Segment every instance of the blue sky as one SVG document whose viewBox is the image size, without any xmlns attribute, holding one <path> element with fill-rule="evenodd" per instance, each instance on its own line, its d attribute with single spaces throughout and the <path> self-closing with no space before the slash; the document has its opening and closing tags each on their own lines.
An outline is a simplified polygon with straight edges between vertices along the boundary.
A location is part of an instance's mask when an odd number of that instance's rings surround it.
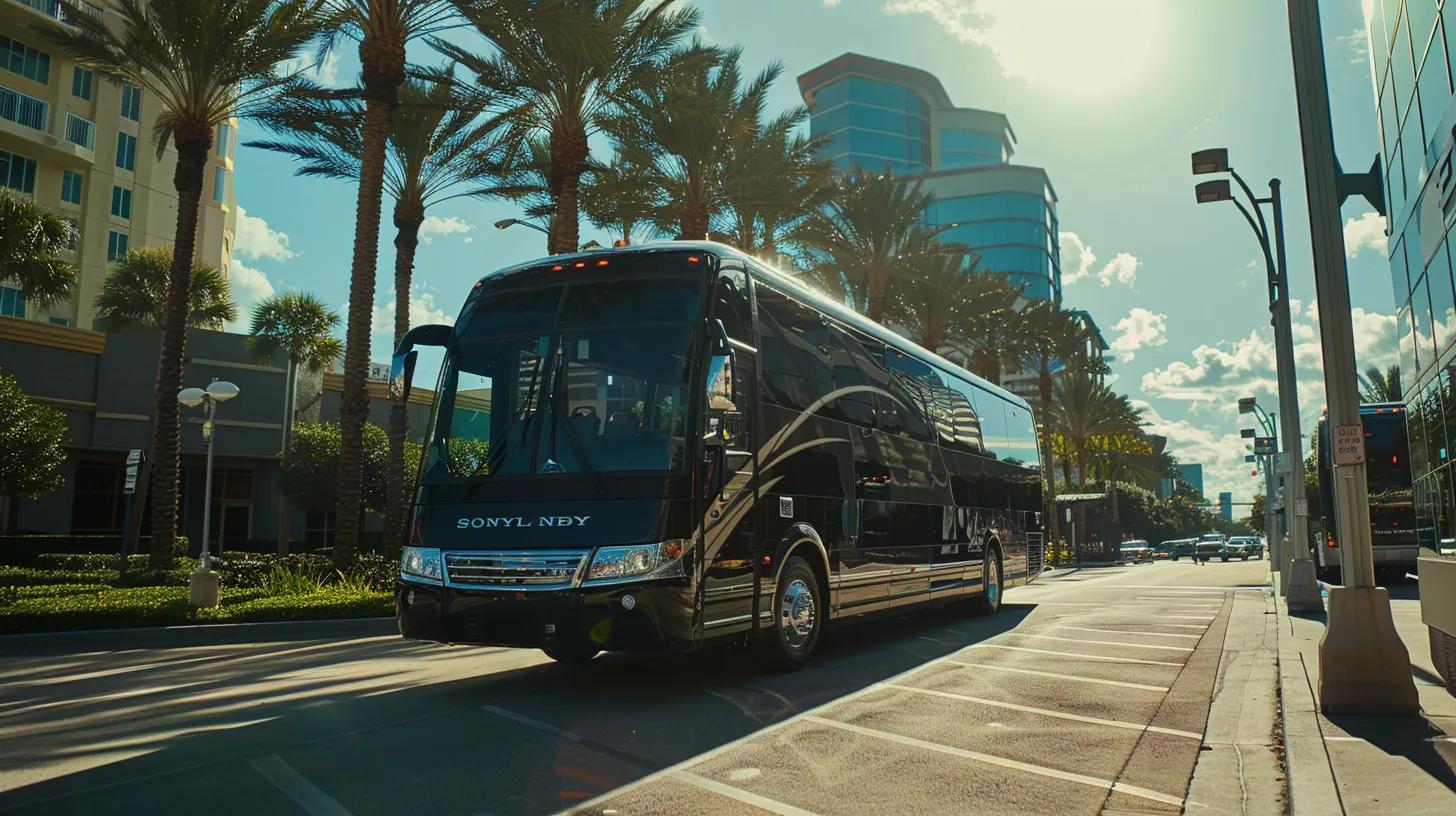
<svg viewBox="0 0 1456 816">
<path fill-rule="evenodd" d="M 1236 167 L 1256 186 L 1276 175 L 1284 181 L 1292 292 L 1299 301 L 1295 327 L 1306 430 L 1324 402 L 1285 4 L 1274 0 L 781 0 L 699 0 L 705 41 L 744 46 L 743 63 L 754 70 L 778 59 L 785 67 L 771 104 L 783 108 L 800 102 L 794 77 L 848 50 L 920 67 L 939 76 L 956 104 L 1006 112 L 1019 139 L 1015 162 L 1046 167 L 1059 196 L 1066 302 L 1092 312 L 1116 350 L 1115 386 L 1146 407 L 1151 431 L 1166 434 L 1179 460 L 1204 463 L 1207 492 L 1229 490 L 1245 502 L 1260 484 L 1244 462 L 1235 399 L 1252 392 L 1272 411 L 1275 407 L 1272 344 L 1257 245 L 1232 205 L 1195 205 L 1188 153 L 1204 147 L 1227 146 Z M 354 186 L 341 182 L 296 178 L 287 158 L 244 146 L 237 155 L 236 195 L 242 210 L 232 272 L 235 297 L 246 307 L 268 291 L 308 290 L 345 312 L 352 241 Z M 494 230 L 492 222 L 516 214 L 509 203 L 455 200 L 433 210 L 418 255 L 412 312 L 417 323 L 451 318 L 474 280 L 495 268 L 544 254 L 544 236 L 526 229 Z M 1379 148 L 1360 0 L 1322 2 L 1337 149 L 1346 167 L 1365 168 Z M 1361 365 L 1395 363 L 1397 348 L 1382 221 L 1358 200 L 1346 204 L 1350 284 Z M 386 209 L 376 304 L 382 315 L 392 308 L 393 248 Z M 323 67 L 323 79 L 347 83 L 358 64 L 347 54 Z M 387 359 L 388 332 L 377 331 L 372 357 Z M 242 141 L 263 135 L 245 121 Z M 583 241 L 595 233 L 584 223 Z"/>
</svg>

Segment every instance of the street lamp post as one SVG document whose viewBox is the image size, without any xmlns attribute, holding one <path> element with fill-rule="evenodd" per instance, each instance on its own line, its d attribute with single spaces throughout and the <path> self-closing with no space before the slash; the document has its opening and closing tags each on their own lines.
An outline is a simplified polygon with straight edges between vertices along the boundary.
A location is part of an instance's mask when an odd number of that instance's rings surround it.
<svg viewBox="0 0 1456 816">
<path fill-rule="evenodd" d="M 1353 333 L 1340 205 L 1344 197 L 1360 191 L 1379 206 L 1381 195 L 1371 193 L 1368 183 L 1340 172 L 1334 149 L 1318 0 L 1288 0 L 1292 60 L 1311 233 L 1329 425 L 1333 440 L 1349 442 L 1333 446 L 1334 517 L 1342 553 L 1344 587 L 1331 587 L 1326 631 L 1320 645 L 1319 697 L 1325 712 L 1414 713 L 1420 708 L 1407 652 L 1395 628 L 1387 591 L 1375 585 L 1363 443 L 1363 426 L 1359 413 Z"/>
<path fill-rule="evenodd" d="M 547 228 L 529 221 L 515 218 L 507 218 L 494 222 L 495 228 L 503 230 L 515 226 L 523 226 L 540 232 L 549 236 L 550 232 Z"/>
<path fill-rule="evenodd" d="M 215 380 L 205 389 L 191 387 L 178 392 L 178 402 L 187 407 L 206 406 L 206 417 L 202 430 L 203 439 L 207 447 L 201 552 L 198 569 L 189 578 L 189 599 L 192 607 L 214 607 L 218 605 L 218 594 L 219 586 L 217 573 L 212 570 L 209 543 L 215 433 L 215 418 L 217 404 L 232 399 L 240 393 L 240 389 L 231 382 Z"/>
<path fill-rule="evenodd" d="M 1227 178 L 1198 183 L 1196 190 L 1198 203 L 1232 201 L 1257 237 L 1265 262 L 1269 309 L 1274 330 L 1280 418 L 1284 427 L 1283 449 L 1288 465 L 1273 457 L 1275 475 L 1284 481 L 1282 533 L 1272 545 L 1279 554 L 1280 587 L 1293 610 L 1319 610 L 1323 604 L 1310 553 L 1304 480 L 1298 466 L 1302 461 L 1302 437 L 1293 346 L 1280 179 L 1270 180 L 1268 197 L 1259 198 L 1229 163 L 1226 148 L 1213 148 L 1192 154 L 1192 172 L 1196 175 L 1228 173 L 1250 202 L 1246 205 L 1233 194 Z M 1271 207 L 1272 232 L 1262 210 L 1265 203 Z M 1272 511 L 1275 496 L 1268 495 L 1266 512 Z"/>
<path fill-rule="evenodd" d="M 1253 413 L 1262 428 L 1270 439 L 1276 440 L 1274 456 L 1263 454 L 1256 450 L 1254 456 L 1261 464 L 1265 477 L 1265 518 L 1266 538 L 1269 543 L 1271 564 L 1276 571 L 1282 569 L 1285 548 L 1282 544 L 1281 531 L 1278 524 L 1279 515 L 1275 513 L 1277 490 L 1279 483 L 1271 460 L 1277 457 L 1277 422 L 1263 410 L 1252 396 L 1239 399 L 1238 406 L 1240 414 Z M 1245 438 L 1253 437 L 1249 429 L 1244 429 Z"/>
</svg>

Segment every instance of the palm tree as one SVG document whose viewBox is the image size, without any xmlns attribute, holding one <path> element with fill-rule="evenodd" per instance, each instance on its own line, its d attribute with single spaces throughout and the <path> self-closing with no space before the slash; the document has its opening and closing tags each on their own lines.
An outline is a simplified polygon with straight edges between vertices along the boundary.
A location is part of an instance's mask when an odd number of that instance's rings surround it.
<svg viewBox="0 0 1456 816">
<path fill-rule="evenodd" d="M 722 217 L 726 223 L 721 231 L 728 242 L 749 253 L 768 258 L 777 255 L 783 245 L 798 245 L 797 228 L 827 204 L 834 189 L 831 162 L 817 157 L 823 141 L 808 138 L 797 131 L 807 117 L 807 109 L 798 106 L 766 122 L 756 122 L 754 128 L 740 132 L 731 144 L 724 181 L 725 210 Z"/>
<path fill-rule="evenodd" d="M 1013 319 L 1015 305 L 1022 291 L 999 273 L 975 270 L 975 255 L 969 256 L 955 247 L 947 245 L 942 252 L 925 253 L 911 259 L 905 272 L 891 281 L 888 317 L 896 325 L 904 328 L 917 343 L 939 353 L 960 358 L 968 362 L 981 358 L 988 347 L 993 349 L 1006 324 Z M 987 378 L 993 381 L 1000 377 L 998 371 Z"/>
<path fill-rule="evenodd" d="M 1393 363 L 1384 373 L 1378 366 L 1369 366 L 1362 375 L 1358 375 L 1361 387 L 1361 401 L 1368 403 L 1401 402 L 1403 398 L 1400 366 Z"/>
<path fill-rule="evenodd" d="M 394 203 L 393 223 L 396 229 L 394 343 L 396 347 L 409 329 L 409 311 L 414 261 L 427 208 L 457 197 L 483 194 L 480 186 L 461 189 L 477 182 L 489 167 L 477 154 L 494 125 L 481 119 L 482 96 L 461 94 L 447 67 L 435 77 L 408 80 L 399 90 L 399 105 L 391 128 L 383 180 L 384 190 Z M 285 138 L 281 141 L 257 141 L 248 145 L 290 154 L 303 163 L 297 173 L 357 181 L 362 163 L 364 106 L 349 96 L 309 87 L 261 116 L 262 123 Z M 386 543 L 404 531 L 404 450 L 408 419 L 405 403 L 397 399 L 391 404 Z"/>
<path fill-rule="evenodd" d="M 105 17 L 73 14 L 69 26 L 48 27 L 43 35 L 84 66 L 112 80 L 138 86 L 156 101 L 159 111 L 155 136 L 160 156 L 169 140 L 176 149 L 177 165 L 173 178 L 178 203 L 174 242 L 175 252 L 169 277 L 156 382 L 152 450 L 152 565 L 159 569 L 171 568 L 175 546 L 180 432 L 180 414 L 176 396 L 181 384 L 195 245 L 204 172 L 217 126 L 234 115 L 247 115 L 258 101 L 285 80 L 276 70 L 320 30 L 319 0 L 116 0 Z"/>
<path fill-rule="evenodd" d="M 255 357 L 264 362 L 271 362 L 281 354 L 286 360 L 282 437 L 279 456 L 288 449 L 294 419 L 298 370 L 301 365 L 316 370 L 332 366 L 342 352 L 342 344 L 332 333 L 339 323 L 338 315 L 325 304 L 310 294 L 292 292 L 273 295 L 253 306 L 249 346 Z M 286 555 L 288 548 L 288 509 L 284 497 L 280 496 L 278 553 Z"/>
<path fill-rule="evenodd" d="M 674 0 L 649 5 L 643 0 L 452 0 L 494 51 L 480 55 L 460 46 L 437 39 L 433 42 L 438 49 L 476 74 L 478 85 L 500 98 L 506 143 L 522 153 L 535 141 L 544 141 L 548 154 L 547 189 L 552 205 L 548 252 L 575 252 L 579 243 L 580 182 L 590 163 L 589 141 L 620 108 L 629 91 L 644 84 L 676 40 L 698 26 L 700 14 L 693 8 L 677 8 Z"/>
<path fill-rule="evenodd" d="M 167 316 L 169 287 L 174 260 L 174 249 L 168 245 L 133 249 L 117 258 L 104 280 L 96 304 L 96 315 L 118 325 L 163 326 Z M 187 288 L 189 301 L 185 327 L 219 330 L 236 317 L 236 306 L 231 299 L 229 283 L 216 267 L 193 263 Z"/>
<path fill-rule="evenodd" d="M 1096 377 L 1084 372 L 1075 372 L 1057 378 L 1053 388 L 1053 405 L 1051 413 L 1043 417 L 1043 421 L 1053 423 L 1063 440 L 1064 453 L 1062 465 L 1065 482 L 1071 483 L 1074 467 L 1084 481 L 1093 475 L 1092 450 L 1109 451 L 1109 440 L 1126 435 L 1141 434 L 1140 412 L 1131 406 L 1126 397 L 1115 392 Z"/>
<path fill-rule="evenodd" d="M 71 246 L 74 237 L 70 225 L 65 219 L 39 206 L 29 197 L 7 189 L 0 189 L 0 283 L 7 283 L 19 289 L 28 301 L 44 308 L 69 298 L 77 275 L 72 265 L 59 256 Z"/>
<path fill-rule="evenodd" d="M 807 218 L 797 234 L 809 249 L 810 265 L 825 291 L 841 291 L 847 286 L 852 302 L 873 320 L 882 321 L 887 309 L 889 281 L 908 269 L 917 255 L 939 250 L 930 234 L 921 227 L 923 214 L 934 198 L 922 189 L 920 181 L 909 181 L 892 175 L 857 172 L 841 178 L 826 207 Z"/>
<path fill-rule="evenodd" d="M 454 7 L 446 0 L 320 0 L 327 25 L 321 56 L 341 37 L 357 40 L 361 69 L 359 95 L 363 103 L 354 243 L 351 266 L 340 413 L 339 502 L 334 550 L 335 564 L 342 568 L 351 565 L 357 548 L 363 508 L 363 434 L 370 401 L 366 390 L 378 254 L 378 237 L 388 143 L 401 86 L 406 82 L 406 48 L 412 41 L 444 29 L 454 18 Z"/>
<path fill-rule="evenodd" d="M 645 174 L 638 168 L 626 162 L 619 154 L 607 165 L 592 168 L 583 181 L 581 200 L 582 210 L 592 224 L 608 232 L 616 240 L 632 243 L 638 228 L 651 225 L 658 209 L 656 189 L 644 178 Z"/>
<path fill-rule="evenodd" d="M 1059 362 L 1069 373 L 1086 372 L 1096 374 L 1105 372 L 1105 364 L 1099 358 L 1095 359 L 1087 352 L 1092 339 L 1090 330 L 1082 319 L 1056 302 L 1037 300 L 1027 305 L 1022 311 L 1022 318 L 1018 323 L 1021 335 L 1012 341 L 1022 360 L 1036 367 L 1038 375 L 1039 414 L 1042 428 L 1042 448 L 1048 458 L 1052 456 L 1053 396 L 1052 365 Z M 1053 540 L 1059 537 L 1058 519 L 1055 510 L 1055 491 L 1054 468 L 1049 461 L 1044 469 L 1046 476 L 1045 502 L 1047 507 L 1048 534 Z"/>
</svg>

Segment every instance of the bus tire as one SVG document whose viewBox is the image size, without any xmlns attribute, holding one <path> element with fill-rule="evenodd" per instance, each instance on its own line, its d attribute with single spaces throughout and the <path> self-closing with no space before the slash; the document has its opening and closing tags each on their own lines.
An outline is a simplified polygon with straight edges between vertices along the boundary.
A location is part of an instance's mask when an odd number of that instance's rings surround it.
<svg viewBox="0 0 1456 816">
<path fill-rule="evenodd" d="M 564 639 L 541 649 L 545 654 L 557 662 L 569 665 L 584 665 L 596 657 L 600 649 L 586 637 L 577 638 Z"/>
<path fill-rule="evenodd" d="M 1003 582 L 999 554 L 995 547 L 988 547 L 983 558 L 983 575 L 982 592 L 974 602 L 974 609 L 977 615 L 990 615 L 998 611 L 1001 604 Z"/>
<path fill-rule="evenodd" d="M 816 648 L 823 631 L 827 609 L 825 593 L 813 571 L 805 560 L 793 555 L 785 562 L 775 587 L 772 602 L 773 618 L 768 632 L 758 639 L 756 646 L 760 661 L 769 668 L 782 671 L 797 669 L 806 663 Z"/>
</svg>

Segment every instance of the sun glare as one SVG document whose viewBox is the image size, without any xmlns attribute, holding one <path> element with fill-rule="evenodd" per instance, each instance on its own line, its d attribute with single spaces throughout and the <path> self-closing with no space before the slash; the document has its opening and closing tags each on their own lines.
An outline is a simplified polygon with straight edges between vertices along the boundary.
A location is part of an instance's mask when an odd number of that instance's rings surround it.
<svg viewBox="0 0 1456 816">
<path fill-rule="evenodd" d="M 963 19 L 962 38 L 991 48 L 1008 76 L 1024 79 L 1039 90 L 1066 98 L 1095 102 L 1116 96 L 1141 84 L 1158 67 L 1172 31 L 1170 4 L 1163 0 L 984 0 L 971 4 L 972 15 Z"/>
</svg>

